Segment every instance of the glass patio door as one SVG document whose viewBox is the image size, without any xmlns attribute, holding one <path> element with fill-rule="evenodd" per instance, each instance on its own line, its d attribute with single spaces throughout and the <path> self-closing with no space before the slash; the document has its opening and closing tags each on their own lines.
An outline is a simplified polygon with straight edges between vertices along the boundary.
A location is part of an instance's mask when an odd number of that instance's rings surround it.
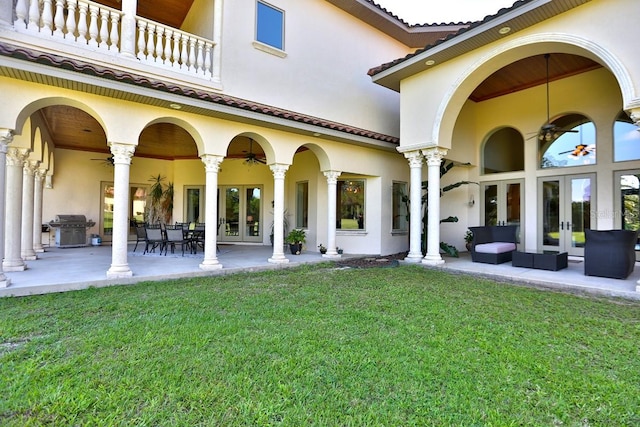
<svg viewBox="0 0 640 427">
<path fill-rule="evenodd" d="M 539 233 L 538 238 L 540 247 L 544 250 L 568 252 L 569 255 L 584 256 L 585 229 L 595 228 L 596 225 L 591 213 L 596 210 L 595 201 L 592 197 L 595 192 L 595 174 L 539 178 L 539 207 L 540 211 L 538 229 Z"/>
<path fill-rule="evenodd" d="M 484 225 L 514 225 L 521 226 L 524 220 L 523 197 L 522 199 L 523 180 L 510 180 L 506 181 L 481 183 L 481 202 L 483 207 L 481 210 L 481 220 Z M 523 243 L 522 226 L 518 230 L 518 242 Z"/>
<path fill-rule="evenodd" d="M 220 193 L 221 195 L 219 203 L 220 208 L 219 229 L 219 240 L 222 242 L 262 242 L 263 230 L 264 225 L 261 219 L 262 208 L 261 187 L 255 186 L 223 186 Z"/>
</svg>

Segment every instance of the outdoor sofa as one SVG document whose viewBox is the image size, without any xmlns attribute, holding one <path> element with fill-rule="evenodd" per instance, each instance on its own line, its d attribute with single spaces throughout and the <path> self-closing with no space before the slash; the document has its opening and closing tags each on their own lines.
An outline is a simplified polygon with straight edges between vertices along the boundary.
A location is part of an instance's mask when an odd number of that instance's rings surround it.
<svg viewBox="0 0 640 427">
<path fill-rule="evenodd" d="M 516 239 L 517 225 L 506 225 L 504 226 L 483 226 L 469 227 L 473 235 L 473 239 L 471 243 L 471 251 L 472 261 L 481 263 L 498 264 L 511 261 L 513 252 L 516 248 Z"/>
</svg>

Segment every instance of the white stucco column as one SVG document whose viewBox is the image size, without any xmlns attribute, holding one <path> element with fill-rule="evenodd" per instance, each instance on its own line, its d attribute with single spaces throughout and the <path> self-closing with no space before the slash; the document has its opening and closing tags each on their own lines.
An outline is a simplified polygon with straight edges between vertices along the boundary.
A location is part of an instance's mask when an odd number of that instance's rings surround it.
<svg viewBox="0 0 640 427">
<path fill-rule="evenodd" d="M 11 130 L 7 129 L 0 129 L 0 260 L 4 259 L 5 247 L 4 248 L 5 236 L 5 210 L 6 206 L 5 199 L 6 169 L 8 145 L 13 139 L 13 134 Z M 8 287 L 10 284 L 10 279 L 5 276 L 2 267 L 2 263 L 0 263 L 0 287 Z"/>
<path fill-rule="evenodd" d="M 113 223 L 112 246 L 112 263 L 110 269 L 106 272 L 107 278 L 116 278 L 131 277 L 133 274 L 128 264 L 127 255 L 127 250 L 129 223 L 128 217 L 129 197 L 129 180 L 131 159 L 135 150 L 135 146 L 121 143 L 110 143 L 110 149 L 113 156 L 114 164 L 114 202 Z"/>
<path fill-rule="evenodd" d="M 36 170 L 34 178 L 34 197 L 33 241 L 33 248 L 36 253 L 40 253 L 45 252 L 42 242 L 42 216 L 43 196 L 44 180 L 47 170 L 40 168 Z"/>
<path fill-rule="evenodd" d="M 9 147 L 7 152 L 6 165 L 6 199 L 5 206 L 6 210 L 5 227 L 6 232 L 5 239 L 5 257 L 3 261 L 3 267 L 4 271 L 23 271 L 27 268 L 21 256 L 22 195 L 23 179 L 23 167 L 30 151 L 26 148 Z"/>
<path fill-rule="evenodd" d="M 23 195 L 22 199 L 21 246 L 21 256 L 25 261 L 38 259 L 33 247 L 34 233 L 33 235 L 34 221 L 34 194 L 35 180 L 34 175 L 40 163 L 39 161 L 27 160 L 24 165 L 23 172 Z"/>
<path fill-rule="evenodd" d="M 337 182 L 338 178 L 342 173 L 338 171 L 324 171 L 323 173 L 327 180 L 327 252 L 321 256 L 328 258 L 341 258 L 341 255 L 337 253 L 336 244 L 336 226 Z"/>
<path fill-rule="evenodd" d="M 272 257 L 267 260 L 272 263 L 288 263 L 289 261 L 284 255 L 283 247 L 284 245 L 284 184 L 285 175 L 290 165 L 282 164 L 274 164 L 269 165 L 274 177 L 274 205 L 273 209 L 274 215 L 274 240 Z"/>
<path fill-rule="evenodd" d="M 13 13 L 13 0 L 0 0 L 0 26 L 11 26 L 13 21 L 12 17 Z"/>
<path fill-rule="evenodd" d="M 408 160 L 410 168 L 410 205 L 409 246 L 409 252 L 404 261 L 417 263 L 422 261 L 423 257 L 421 245 L 421 227 L 422 197 L 422 173 L 423 157 L 419 150 L 403 153 Z"/>
<path fill-rule="evenodd" d="M 136 20 L 137 0 L 122 0 L 122 9 L 123 15 L 121 19 L 120 52 L 123 55 L 129 57 L 136 58 L 135 48 L 136 42 Z"/>
<path fill-rule="evenodd" d="M 198 266 L 204 270 L 215 270 L 223 268 L 217 258 L 217 221 L 218 201 L 217 197 L 218 179 L 218 174 L 220 169 L 220 165 L 224 158 L 221 156 L 209 155 L 205 154 L 200 157 L 205 165 L 206 177 L 206 182 L 205 195 L 206 199 L 205 214 L 205 225 L 206 229 L 205 234 L 204 261 Z"/>
<path fill-rule="evenodd" d="M 448 150 L 438 147 L 428 148 L 423 150 L 423 154 L 426 158 L 428 169 L 428 222 L 427 229 L 428 233 L 427 240 L 427 253 L 422 262 L 423 264 L 436 265 L 445 263 L 440 254 L 440 166 L 443 158 L 446 154 Z"/>
</svg>

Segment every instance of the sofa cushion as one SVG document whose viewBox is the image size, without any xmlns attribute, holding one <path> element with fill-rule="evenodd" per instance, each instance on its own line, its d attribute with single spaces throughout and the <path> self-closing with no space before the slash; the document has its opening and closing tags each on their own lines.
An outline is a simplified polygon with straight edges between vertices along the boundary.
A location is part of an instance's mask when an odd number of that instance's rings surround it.
<svg viewBox="0 0 640 427">
<path fill-rule="evenodd" d="M 516 249 L 516 244 L 509 242 L 494 242 L 490 243 L 478 244 L 475 247 L 475 251 L 481 253 L 486 253 L 495 254 L 508 252 L 512 251 Z"/>
</svg>

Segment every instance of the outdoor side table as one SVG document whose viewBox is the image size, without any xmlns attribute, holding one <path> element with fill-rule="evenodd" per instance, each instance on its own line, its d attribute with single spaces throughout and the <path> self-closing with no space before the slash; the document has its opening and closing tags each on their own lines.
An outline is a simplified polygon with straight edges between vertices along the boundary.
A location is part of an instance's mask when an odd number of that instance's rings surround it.
<svg viewBox="0 0 640 427">
<path fill-rule="evenodd" d="M 546 251 L 534 252 L 527 252 L 513 251 L 512 265 L 518 267 L 548 270 L 553 271 L 557 271 L 568 267 L 568 256 L 567 252 Z"/>
</svg>

